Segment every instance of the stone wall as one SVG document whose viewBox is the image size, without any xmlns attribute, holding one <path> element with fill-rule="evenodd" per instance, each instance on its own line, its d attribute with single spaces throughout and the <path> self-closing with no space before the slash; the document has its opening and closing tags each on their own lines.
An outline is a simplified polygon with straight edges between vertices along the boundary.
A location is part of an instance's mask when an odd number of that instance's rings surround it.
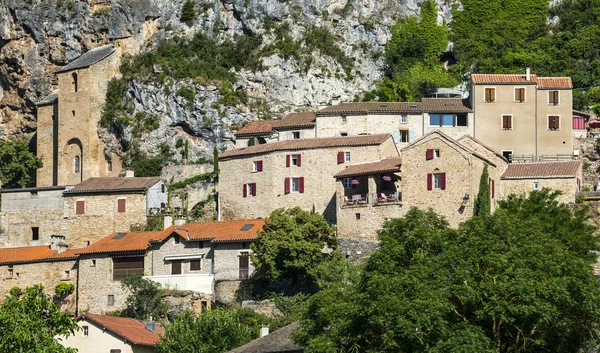
<svg viewBox="0 0 600 353">
<path fill-rule="evenodd" d="M 398 152 L 391 137 L 380 145 L 373 146 L 323 148 L 297 151 L 278 151 L 260 155 L 243 156 L 220 160 L 220 178 L 219 193 L 221 208 L 221 216 L 223 220 L 266 217 L 274 210 L 278 208 L 288 208 L 298 206 L 306 210 L 310 210 L 314 207 L 316 212 L 323 214 L 330 223 L 336 223 L 336 182 L 333 176 L 350 164 L 375 161 L 385 157 L 398 157 Z M 293 178 L 304 177 L 304 193 L 292 192 L 285 194 L 284 181 L 286 177 Z M 301 154 L 301 166 L 290 165 L 286 168 L 286 155 Z M 256 183 L 256 196 L 243 197 L 243 185 L 250 183 Z M 352 160 L 348 163 L 337 164 L 337 154 L 339 152 L 350 152 Z M 263 160 L 263 172 L 253 172 L 253 162 Z"/>
<path fill-rule="evenodd" d="M 182 181 L 204 173 L 213 172 L 213 166 L 212 162 L 207 164 L 201 164 L 179 165 L 168 165 L 164 167 L 161 172 L 161 178 L 169 184 Z"/>
<path fill-rule="evenodd" d="M 181 274 L 208 274 L 212 273 L 212 264 L 213 256 L 210 243 L 201 241 L 187 241 L 179 237 L 179 243 L 176 242 L 178 236 L 175 235 L 170 237 L 161 244 L 152 244 L 152 248 L 146 257 L 145 266 L 145 273 L 152 276 L 157 275 L 171 275 L 172 266 L 170 261 L 165 261 L 165 256 L 184 255 L 201 255 L 205 256 L 201 260 L 201 270 L 190 270 L 190 260 L 182 260 Z"/>
<path fill-rule="evenodd" d="M 371 253 L 377 249 L 380 245 L 379 241 L 375 240 L 354 239 L 344 238 L 340 238 L 339 248 L 338 249 L 346 256 L 349 261 L 356 263 L 362 263 Z"/>
<path fill-rule="evenodd" d="M 71 283 L 76 285 L 77 273 L 77 269 L 76 260 L 66 260 L 64 261 L 53 261 L 30 263 L 7 265 L 0 265 L 1 282 L 0 283 L 0 298 L 4 298 L 9 292 L 12 287 L 18 287 L 22 289 L 37 284 L 42 284 L 46 293 L 54 297 L 56 285 L 60 283 Z M 12 276 L 10 276 L 9 268 L 12 268 Z"/>
<path fill-rule="evenodd" d="M 529 179 L 507 180 L 502 180 L 501 193 L 502 197 L 507 197 L 511 194 L 520 195 L 527 195 L 534 190 L 534 183 L 539 183 L 539 188 L 549 188 L 562 191 L 562 194 L 556 199 L 560 202 L 566 203 L 575 202 L 577 187 L 577 178 L 556 178 L 554 179 Z"/>
</svg>

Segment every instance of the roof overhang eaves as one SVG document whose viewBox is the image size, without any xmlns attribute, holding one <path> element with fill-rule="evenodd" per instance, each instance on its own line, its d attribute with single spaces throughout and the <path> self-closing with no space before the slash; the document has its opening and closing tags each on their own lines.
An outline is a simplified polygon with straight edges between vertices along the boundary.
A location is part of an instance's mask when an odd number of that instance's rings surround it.
<svg viewBox="0 0 600 353">
<path fill-rule="evenodd" d="M 73 190 L 73 189 L 65 191 L 63 194 L 68 195 L 95 194 L 127 194 L 144 193 L 148 191 L 149 187 L 142 188 L 120 189 L 113 189 L 91 190 Z"/>
<path fill-rule="evenodd" d="M 268 131 L 270 132 L 265 132 L 247 133 L 239 133 L 233 134 L 237 137 L 247 137 L 266 136 L 270 136 L 272 133 L 272 131 Z"/>
<path fill-rule="evenodd" d="M 292 129 L 297 129 L 304 128 L 308 129 L 313 128 L 317 125 L 314 123 L 312 123 L 310 124 L 290 125 L 274 127 L 273 130 L 278 131 L 282 131 Z"/>
<path fill-rule="evenodd" d="M 353 145 L 354 144 L 349 144 L 333 146 L 311 147 L 284 148 L 271 150 L 272 151 L 264 151 L 253 153 L 248 153 L 240 154 L 229 156 L 219 156 L 218 159 L 221 160 L 225 160 L 232 159 L 240 157 L 245 157 L 263 155 L 272 153 L 276 152 L 295 151 L 307 150 L 318 149 L 324 149 L 346 147 L 358 147 L 375 146 L 380 145 L 385 142 L 388 138 L 381 141 L 370 143 L 365 143 Z"/>
<path fill-rule="evenodd" d="M 118 254 L 120 255 L 127 252 L 135 253 L 137 254 L 131 254 L 136 256 L 140 255 L 144 255 L 140 253 L 144 252 L 145 253 L 149 248 L 149 244 L 147 248 L 142 249 L 136 248 L 138 249 L 115 250 L 107 251 L 102 251 L 80 252 L 75 253 L 80 256 L 83 255 L 98 255 L 102 254 L 105 255 Z"/>
<path fill-rule="evenodd" d="M 257 237 L 252 237 L 254 238 L 249 238 L 231 239 L 214 239 L 210 242 L 213 243 L 229 243 L 244 242 L 253 241 L 257 240 Z"/>
<path fill-rule="evenodd" d="M 577 177 L 576 175 L 571 175 L 567 176 L 534 176 L 514 177 L 508 177 L 502 176 L 501 179 L 504 180 L 517 180 L 538 179 L 573 179 Z"/>
<path fill-rule="evenodd" d="M 381 174 L 386 173 L 396 173 L 401 171 L 401 168 L 396 168 L 392 169 L 384 169 L 375 171 L 365 172 L 347 174 L 343 174 L 339 173 L 335 175 L 334 174 L 334 178 L 338 179 L 356 176 L 364 176 Z"/>
</svg>

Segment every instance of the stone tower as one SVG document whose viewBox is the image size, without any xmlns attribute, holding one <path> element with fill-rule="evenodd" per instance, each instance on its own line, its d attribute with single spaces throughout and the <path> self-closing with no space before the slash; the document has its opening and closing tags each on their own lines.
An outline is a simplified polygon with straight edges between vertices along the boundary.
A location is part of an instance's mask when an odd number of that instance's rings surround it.
<svg viewBox="0 0 600 353">
<path fill-rule="evenodd" d="M 118 58 L 112 45 L 107 45 L 89 51 L 56 72 L 59 90 L 51 94 L 38 103 L 37 149 L 38 156 L 43 162 L 43 167 L 37 170 L 37 187 L 63 185 L 75 185 L 91 177 L 118 176 L 121 169 L 121 163 L 117 155 L 105 156 L 104 143 L 98 135 L 98 125 L 108 85 L 108 79 L 118 74 Z"/>
</svg>

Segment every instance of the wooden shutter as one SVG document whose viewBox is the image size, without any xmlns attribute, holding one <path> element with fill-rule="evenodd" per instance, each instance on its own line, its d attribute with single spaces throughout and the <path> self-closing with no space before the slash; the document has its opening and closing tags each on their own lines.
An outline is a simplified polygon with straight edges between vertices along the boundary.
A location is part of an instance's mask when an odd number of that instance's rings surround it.
<svg viewBox="0 0 600 353">
<path fill-rule="evenodd" d="M 338 164 L 340 164 L 344 163 L 345 157 L 345 153 L 341 151 L 342 152 L 338 152 L 337 156 L 337 160 Z"/>
<path fill-rule="evenodd" d="M 298 154 L 297 157 L 297 166 L 300 167 L 301 165 L 301 154 Z"/>
<path fill-rule="evenodd" d="M 263 170 L 263 161 L 261 160 L 262 161 L 257 161 L 257 171 L 259 171 L 259 172 Z"/>
<path fill-rule="evenodd" d="M 197 270 L 201 270 L 201 260 L 199 259 L 197 260 L 190 260 L 190 270 L 194 271 Z"/>
<path fill-rule="evenodd" d="M 549 91 L 549 104 L 552 105 L 558 105 L 559 103 L 559 91 Z"/>
<path fill-rule="evenodd" d="M 491 182 L 491 195 L 493 199 L 495 196 L 495 182 L 493 179 Z"/>
<path fill-rule="evenodd" d="M 126 212 L 126 199 L 118 199 L 117 202 L 117 211 L 118 213 L 122 213 Z"/>
<path fill-rule="evenodd" d="M 520 102 L 526 101 L 525 100 L 525 89 L 523 88 L 516 88 L 515 91 L 515 101 Z"/>
<path fill-rule="evenodd" d="M 490 88 L 490 97 L 491 97 L 490 101 L 495 101 L 495 90 L 494 88 Z"/>
<path fill-rule="evenodd" d="M 299 180 L 299 191 L 300 193 L 304 193 L 304 177 L 300 177 Z"/>
<path fill-rule="evenodd" d="M 178 275 L 182 273 L 181 270 L 182 261 L 180 260 L 172 260 L 171 263 L 172 267 L 171 271 L 171 275 Z"/>
<path fill-rule="evenodd" d="M 242 279 L 247 279 L 249 274 L 249 256 L 247 255 L 243 255 L 239 256 L 239 278 Z"/>
<path fill-rule="evenodd" d="M 441 189 L 444 190 L 446 189 L 446 173 L 442 173 L 441 176 Z"/>
<path fill-rule="evenodd" d="M 247 184 L 243 184 L 243 197 L 247 197 Z"/>
<path fill-rule="evenodd" d="M 85 201 L 83 200 L 79 200 L 77 201 L 76 202 L 76 214 L 80 215 L 85 213 Z"/>
<path fill-rule="evenodd" d="M 250 183 L 251 187 L 252 196 L 256 196 L 256 191 L 257 193 L 256 187 L 256 183 L 252 183 L 251 185 Z"/>
<path fill-rule="evenodd" d="M 549 116 L 548 119 L 549 119 L 548 128 L 551 130 L 558 130 L 559 128 L 559 117 L 557 116 Z"/>
<path fill-rule="evenodd" d="M 432 173 L 428 173 L 427 176 L 427 190 L 432 190 L 432 180 L 433 176 Z"/>
<path fill-rule="evenodd" d="M 434 150 L 432 149 L 427 149 L 426 152 L 426 160 L 430 160 L 434 158 Z"/>
<path fill-rule="evenodd" d="M 290 157 L 291 159 L 290 155 L 286 155 L 286 167 L 290 167 Z"/>
<path fill-rule="evenodd" d="M 512 116 L 508 115 L 503 115 L 502 118 L 503 119 L 502 124 L 502 128 L 505 129 L 512 129 Z"/>
<path fill-rule="evenodd" d="M 139 257 L 114 258 L 112 259 L 113 265 L 113 279 L 114 281 L 123 279 L 130 275 L 135 274 L 143 275 L 144 271 L 144 256 L 137 256 Z"/>
<path fill-rule="evenodd" d="M 485 91 L 485 101 L 490 101 L 491 99 L 491 92 L 489 88 L 486 88 Z"/>
<path fill-rule="evenodd" d="M 290 179 L 289 177 L 284 179 L 284 192 L 285 194 L 289 194 L 290 192 Z"/>
</svg>

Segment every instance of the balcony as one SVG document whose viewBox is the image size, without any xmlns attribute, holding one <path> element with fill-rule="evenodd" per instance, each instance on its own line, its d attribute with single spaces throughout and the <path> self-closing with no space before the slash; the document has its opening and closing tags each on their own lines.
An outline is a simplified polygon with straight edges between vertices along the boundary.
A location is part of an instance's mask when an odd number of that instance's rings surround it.
<svg viewBox="0 0 600 353">
<path fill-rule="evenodd" d="M 372 195 L 373 205 L 376 206 L 397 205 L 401 204 L 402 198 L 402 193 L 400 192 L 395 192 L 391 193 L 376 193 Z"/>
<path fill-rule="evenodd" d="M 214 275 L 210 274 L 184 274 L 180 275 L 166 275 L 144 276 L 145 279 L 148 279 L 158 283 L 164 288 L 180 290 L 188 290 L 208 294 L 213 294 L 213 289 Z"/>
<path fill-rule="evenodd" d="M 342 196 L 340 200 L 340 204 L 342 208 L 361 207 L 366 207 L 369 203 L 369 195 L 367 194 L 350 194 L 352 195 Z"/>
</svg>

